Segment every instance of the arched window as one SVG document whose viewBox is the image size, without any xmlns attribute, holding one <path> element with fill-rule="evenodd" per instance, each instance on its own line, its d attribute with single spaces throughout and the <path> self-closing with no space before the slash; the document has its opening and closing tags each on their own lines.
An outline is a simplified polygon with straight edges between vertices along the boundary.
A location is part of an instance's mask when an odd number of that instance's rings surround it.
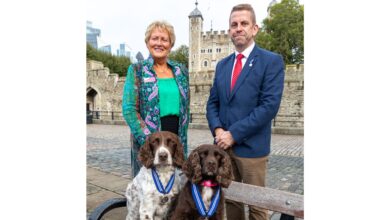
<svg viewBox="0 0 390 220">
<path fill-rule="evenodd" d="M 207 67 L 208 63 L 207 61 L 204 61 L 204 67 Z"/>
</svg>

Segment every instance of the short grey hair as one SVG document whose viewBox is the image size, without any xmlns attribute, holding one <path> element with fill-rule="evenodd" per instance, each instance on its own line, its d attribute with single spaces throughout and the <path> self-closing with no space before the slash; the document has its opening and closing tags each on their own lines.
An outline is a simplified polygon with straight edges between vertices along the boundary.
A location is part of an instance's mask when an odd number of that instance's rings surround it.
<svg viewBox="0 0 390 220">
<path fill-rule="evenodd" d="M 240 11 L 245 10 L 250 12 L 251 14 L 253 24 L 256 24 L 256 17 L 253 7 L 249 4 L 239 4 L 235 6 L 234 6 L 231 11 L 230 16 L 231 16 L 232 13 L 236 11 Z M 229 18 L 229 24 L 230 22 L 230 17 Z"/>
</svg>

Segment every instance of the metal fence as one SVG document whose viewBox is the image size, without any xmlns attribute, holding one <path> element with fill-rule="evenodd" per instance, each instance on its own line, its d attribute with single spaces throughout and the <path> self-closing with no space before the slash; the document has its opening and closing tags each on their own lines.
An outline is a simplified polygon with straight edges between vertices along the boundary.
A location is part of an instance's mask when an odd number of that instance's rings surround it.
<svg viewBox="0 0 390 220">
<path fill-rule="evenodd" d="M 100 120 L 112 120 L 112 121 L 116 120 L 123 121 L 123 116 L 121 111 L 87 111 L 86 115 L 87 119 L 87 124 L 89 124 L 93 123 L 93 119 Z M 277 123 L 286 123 L 290 124 L 295 123 L 299 123 L 300 121 L 295 119 L 298 117 L 302 117 L 303 119 L 303 116 L 285 115 L 277 115 L 272 121 L 272 125 L 273 127 L 277 127 Z M 190 123 L 192 123 L 193 116 L 194 115 L 190 114 Z M 296 118 L 294 119 L 291 118 Z"/>
<path fill-rule="evenodd" d="M 124 120 L 123 117 L 122 112 L 118 111 L 87 111 L 86 114 L 87 120 L 87 124 L 89 124 L 93 122 L 93 119 L 102 120 Z"/>
</svg>

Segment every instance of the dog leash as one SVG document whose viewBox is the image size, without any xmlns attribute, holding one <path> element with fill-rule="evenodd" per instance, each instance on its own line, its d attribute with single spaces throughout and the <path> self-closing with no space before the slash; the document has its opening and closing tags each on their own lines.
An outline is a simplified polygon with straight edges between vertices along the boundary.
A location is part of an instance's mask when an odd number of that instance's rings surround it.
<svg viewBox="0 0 390 220">
<path fill-rule="evenodd" d="M 163 194 L 168 194 L 171 190 L 173 186 L 173 184 L 175 180 L 175 171 L 172 175 L 165 188 L 163 186 L 161 182 L 158 174 L 154 167 L 152 169 L 152 175 L 154 182 L 155 185 L 158 191 Z"/>
<path fill-rule="evenodd" d="M 207 212 L 203 201 L 199 191 L 196 185 L 197 184 L 192 183 L 191 188 L 192 195 L 193 199 L 194 200 L 199 214 L 203 217 L 209 218 L 210 217 L 216 212 L 219 202 L 220 198 L 220 186 L 218 186 L 217 192 L 212 199 L 210 206 L 208 211 Z"/>
</svg>

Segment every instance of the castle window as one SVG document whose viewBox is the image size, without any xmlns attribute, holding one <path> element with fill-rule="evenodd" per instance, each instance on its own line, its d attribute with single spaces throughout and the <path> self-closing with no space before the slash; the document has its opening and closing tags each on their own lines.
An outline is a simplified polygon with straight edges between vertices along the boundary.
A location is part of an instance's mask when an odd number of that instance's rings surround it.
<svg viewBox="0 0 390 220">
<path fill-rule="evenodd" d="M 221 53 L 221 48 L 217 48 L 216 51 L 217 53 Z"/>
<path fill-rule="evenodd" d="M 207 67 L 208 63 L 207 61 L 204 61 L 204 67 Z"/>
<path fill-rule="evenodd" d="M 208 53 L 212 53 L 212 49 L 208 49 Z"/>
</svg>

